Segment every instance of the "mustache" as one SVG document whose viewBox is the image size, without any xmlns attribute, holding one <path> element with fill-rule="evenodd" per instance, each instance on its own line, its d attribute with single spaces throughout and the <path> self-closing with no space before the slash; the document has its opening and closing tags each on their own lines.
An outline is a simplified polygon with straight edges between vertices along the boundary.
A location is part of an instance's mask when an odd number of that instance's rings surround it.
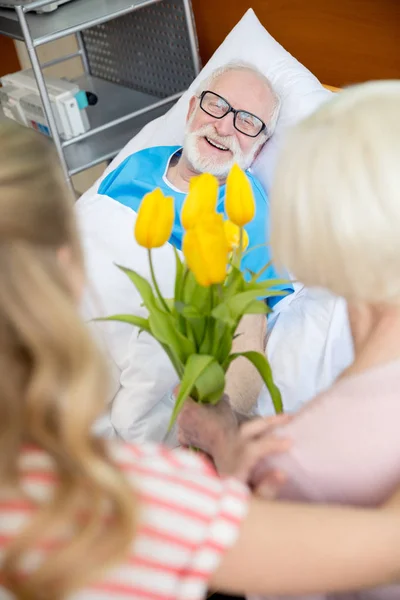
<svg viewBox="0 0 400 600">
<path fill-rule="evenodd" d="M 235 156 L 237 153 L 241 153 L 241 149 L 235 137 L 233 136 L 221 136 L 217 133 L 212 125 L 206 125 L 195 131 L 191 132 L 192 135 L 196 137 L 208 137 L 212 140 L 221 145 L 227 147 Z"/>
</svg>

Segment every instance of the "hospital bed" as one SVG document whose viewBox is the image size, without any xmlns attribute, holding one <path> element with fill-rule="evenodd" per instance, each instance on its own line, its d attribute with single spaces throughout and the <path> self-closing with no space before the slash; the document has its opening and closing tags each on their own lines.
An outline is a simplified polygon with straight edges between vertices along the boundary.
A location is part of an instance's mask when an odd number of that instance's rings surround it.
<svg viewBox="0 0 400 600">
<path fill-rule="evenodd" d="M 113 161 L 101 178 L 77 203 L 77 213 L 84 244 L 89 282 L 82 309 L 85 319 L 117 313 L 145 314 L 140 298 L 127 278 L 114 265 L 118 263 L 133 268 L 145 277 L 149 277 L 147 254 L 134 240 L 133 227 L 136 216 L 132 210 L 97 192 L 101 180 L 128 156 L 141 149 L 152 146 L 182 144 L 188 102 L 200 80 L 217 67 L 233 60 L 251 62 L 269 77 L 282 99 L 282 109 L 276 131 L 257 158 L 252 169 L 268 193 L 278 153 L 288 128 L 328 99 L 336 90 L 323 85 L 267 32 L 250 8 L 230 33 L 186 92 L 169 112 L 148 124 L 126 146 Z M 351 361 L 353 352 L 344 301 L 324 291 L 308 289 L 296 282 L 295 293 L 278 303 L 268 340 L 267 351 L 276 381 L 282 392 L 285 409 L 292 412 L 331 383 Z M 172 407 L 171 391 L 176 383 L 176 375 L 161 347 L 149 336 L 126 324 L 110 322 L 90 325 L 100 344 L 104 345 L 109 359 L 112 376 L 109 393 L 109 403 L 104 416 L 97 424 L 98 433 L 107 437 L 119 436 L 127 440 L 142 441 L 147 440 L 164 441 L 172 445 L 176 442 L 174 432 L 166 433 Z M 156 272 L 162 292 L 167 296 L 173 294 L 174 265 L 173 254 L 168 244 L 154 254 Z M 263 389 L 258 400 L 258 411 L 264 415 L 271 414 L 272 406 L 267 390 Z"/>
</svg>

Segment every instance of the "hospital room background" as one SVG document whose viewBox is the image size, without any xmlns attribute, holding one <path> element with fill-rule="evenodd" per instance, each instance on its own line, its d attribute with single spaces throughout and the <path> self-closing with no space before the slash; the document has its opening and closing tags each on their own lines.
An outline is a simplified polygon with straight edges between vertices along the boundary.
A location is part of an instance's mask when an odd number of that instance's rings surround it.
<svg viewBox="0 0 400 600">
<path fill-rule="evenodd" d="M 286 127 L 330 95 L 321 85 L 335 93 L 350 85 L 370 80 L 400 79 L 400 0 L 250 0 L 155 0 L 154 4 L 182 15 L 182 5 L 192 11 L 200 69 L 212 58 L 212 68 L 233 54 L 242 43 L 246 59 L 256 51 L 258 40 L 262 51 L 271 51 L 270 65 L 256 65 L 276 77 L 276 84 L 285 105 L 280 119 Z M 340 299 L 306 296 L 300 285 L 295 290 L 299 301 L 287 315 L 282 309 L 279 323 L 268 339 L 269 357 L 279 387 L 291 413 L 331 382 L 335 370 L 339 372 L 352 359 L 345 304 Z M 100 200 L 88 220 L 92 200 L 99 200 L 98 183 L 113 158 L 116 168 L 127 156 L 144 148 L 180 142 L 189 95 L 189 90 L 162 121 L 150 119 L 143 131 L 127 131 L 132 139 L 107 158 L 72 175 L 72 181 L 77 198 L 83 195 L 77 205 L 88 271 L 99 284 L 96 296 L 102 299 L 102 314 L 97 305 L 85 307 L 84 318 L 129 313 L 131 300 L 134 314 L 141 306 L 140 298 L 133 297 L 131 283 L 124 279 L 126 288 L 118 287 L 118 303 L 114 305 L 112 283 L 117 271 L 114 266 L 134 257 L 130 246 L 118 239 L 124 229 L 115 226 L 104 255 L 102 246 L 97 247 L 97 238 L 107 237 L 110 222 Z M 127 343 L 125 339 L 134 339 L 130 329 L 126 329 L 116 343 L 113 339 L 109 347 L 117 350 L 112 356 L 119 368 L 119 347 L 131 351 L 131 364 L 137 363 L 137 368 L 131 377 L 132 386 L 143 400 L 132 420 L 140 442 L 142 437 L 174 444 L 165 433 L 171 407 L 165 402 L 162 415 L 149 419 L 153 396 L 159 395 L 157 410 L 164 400 L 169 375 L 162 382 L 163 360 L 155 353 L 147 373 L 140 360 L 144 345 Z M 74 80 L 85 74 L 81 37 L 71 34 L 37 47 L 38 58 L 42 64 L 52 61 L 57 64 L 46 69 L 46 76 Z M 0 0 L 0 77 L 32 67 L 25 43 L 3 34 L 8 11 L 25 2 L 36 2 L 39 6 L 40 0 Z M 279 127 L 266 151 L 267 170 L 263 170 L 261 161 L 254 172 L 268 193 L 277 146 L 282 133 Z M 53 0 L 56 12 L 39 17 L 52 19 L 57 12 L 60 29 L 69 29 L 62 20 L 68 6 L 95 3 L 110 6 L 114 0 Z M 118 429 L 108 414 L 99 424 L 98 433 L 111 438 L 110 429 Z M 268 415 L 269 395 L 262 392 L 257 403 L 262 415 Z M 160 287 L 170 283 L 170 272 L 166 262 Z M 125 61 L 123 44 L 119 44 L 117 52 L 119 61 Z M 311 316 L 318 303 L 322 308 L 314 322 Z M 100 112 L 109 99 L 103 97 L 98 99 Z M 119 411 L 120 422 L 125 422 L 126 412 Z M 136 255 L 138 269 L 147 268 L 147 254 L 145 268 L 141 263 Z M 124 435 L 118 431 L 126 440 L 131 431 L 127 426 Z M 160 388 L 147 385 L 150 380 L 160 384 Z M 301 107 L 298 98 L 302 93 L 306 99 Z M 58 57 L 71 56 L 68 60 L 57 62 Z M 127 238 L 131 245 L 133 241 L 130 228 Z M 113 393 L 118 394 L 119 374 L 115 377 L 118 384 Z M 130 0 L 134 4 L 147 4 L 139 0 Z M 253 48 L 245 54 L 246 43 Z M 282 338 L 287 340 L 288 347 L 281 344 Z M 216 59 L 214 53 L 224 47 Z M 158 59 L 155 51 L 153 65 Z M 150 389 L 147 396 L 142 390 Z M 236 27 L 236 37 L 231 34 Z M 305 349 L 311 349 L 309 357 Z"/>
<path fill-rule="evenodd" d="M 201 63 L 205 64 L 248 8 L 253 8 L 260 21 L 270 34 L 325 84 L 335 88 L 372 79 L 400 78 L 400 0 L 297 0 L 231 0 L 227 11 L 225 0 L 191 0 L 198 41 Z M 0 76 L 31 66 L 24 43 L 4 36 L 0 34 Z M 42 62 L 77 51 L 75 36 L 68 36 L 39 47 L 38 54 Z M 80 58 L 76 57 L 46 70 L 49 76 L 72 78 L 78 77 L 83 72 Z M 102 163 L 75 175 L 74 186 L 79 193 L 86 191 L 104 170 L 106 164 Z"/>
</svg>

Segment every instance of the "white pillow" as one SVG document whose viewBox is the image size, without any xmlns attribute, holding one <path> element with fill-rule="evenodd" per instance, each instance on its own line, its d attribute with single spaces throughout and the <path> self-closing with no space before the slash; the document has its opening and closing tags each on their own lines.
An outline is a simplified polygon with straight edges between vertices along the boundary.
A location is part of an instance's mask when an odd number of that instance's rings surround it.
<svg viewBox="0 0 400 600">
<path fill-rule="evenodd" d="M 172 108 L 165 114 L 146 125 L 121 151 L 108 167 L 103 175 L 82 198 L 83 202 L 97 191 L 101 180 L 129 155 L 143 148 L 160 145 L 182 145 L 189 101 L 199 85 L 213 70 L 231 61 L 242 61 L 254 64 L 270 79 L 282 99 L 282 110 L 274 135 L 257 158 L 252 169 L 268 193 L 273 169 L 285 130 L 291 125 L 312 111 L 330 96 L 331 92 L 325 89 L 314 75 L 300 63 L 289 53 L 267 32 L 258 19 L 253 10 L 249 9 L 224 40 L 189 88 Z"/>
<path fill-rule="evenodd" d="M 137 247 L 133 239 L 134 212 L 111 199 L 97 194 L 100 181 L 129 155 L 143 148 L 159 145 L 173 145 L 182 143 L 189 100 L 202 80 L 216 68 L 231 61 L 243 61 L 253 63 L 269 77 L 282 99 L 282 110 L 275 134 L 262 151 L 253 166 L 253 171 L 268 191 L 277 154 L 286 128 L 314 109 L 330 95 L 312 74 L 270 36 L 250 8 L 230 33 L 187 91 L 168 113 L 148 124 L 130 141 L 109 166 L 101 178 L 77 203 L 77 214 L 82 233 L 91 284 L 100 300 L 99 304 L 86 303 L 84 314 L 85 318 L 126 312 L 143 314 L 139 298 L 130 282 L 112 264 L 118 262 L 139 271 L 143 276 L 150 278 L 146 253 Z M 104 420 L 99 431 L 103 434 L 118 434 L 126 439 L 141 441 L 145 439 L 163 441 L 172 407 L 169 391 L 177 379 L 163 351 L 151 337 L 144 335 L 138 336 L 137 329 L 123 324 L 108 323 L 95 328 L 101 331 L 115 367 L 114 389 L 110 391 L 110 399 L 113 399 L 109 417 Z M 157 263 L 161 266 L 162 287 L 166 291 L 172 281 L 174 269 L 171 247 L 159 250 Z"/>
</svg>

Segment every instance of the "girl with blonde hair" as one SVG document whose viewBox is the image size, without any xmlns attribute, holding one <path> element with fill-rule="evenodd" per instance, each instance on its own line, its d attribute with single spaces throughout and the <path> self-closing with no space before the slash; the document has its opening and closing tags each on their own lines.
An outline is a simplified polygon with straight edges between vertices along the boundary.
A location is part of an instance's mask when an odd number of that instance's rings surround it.
<svg viewBox="0 0 400 600">
<path fill-rule="evenodd" d="M 54 600 L 69 596 L 88 599 L 123 598 L 166 600 L 195 600 L 203 597 L 208 587 L 234 592 L 275 593 L 311 592 L 321 589 L 341 590 L 390 581 L 400 576 L 400 502 L 375 510 L 326 507 L 314 508 L 293 504 L 273 504 L 249 497 L 246 488 L 236 479 L 221 480 L 201 458 L 185 451 L 171 452 L 155 445 L 108 444 L 92 435 L 92 424 L 104 407 L 107 383 L 104 364 L 77 313 L 84 277 L 82 255 L 73 214 L 73 202 L 62 179 L 61 171 L 49 142 L 36 133 L 12 124 L 0 123 L 0 596 L 27 600 Z M 268 449 L 282 449 L 278 441 Z"/>
</svg>

